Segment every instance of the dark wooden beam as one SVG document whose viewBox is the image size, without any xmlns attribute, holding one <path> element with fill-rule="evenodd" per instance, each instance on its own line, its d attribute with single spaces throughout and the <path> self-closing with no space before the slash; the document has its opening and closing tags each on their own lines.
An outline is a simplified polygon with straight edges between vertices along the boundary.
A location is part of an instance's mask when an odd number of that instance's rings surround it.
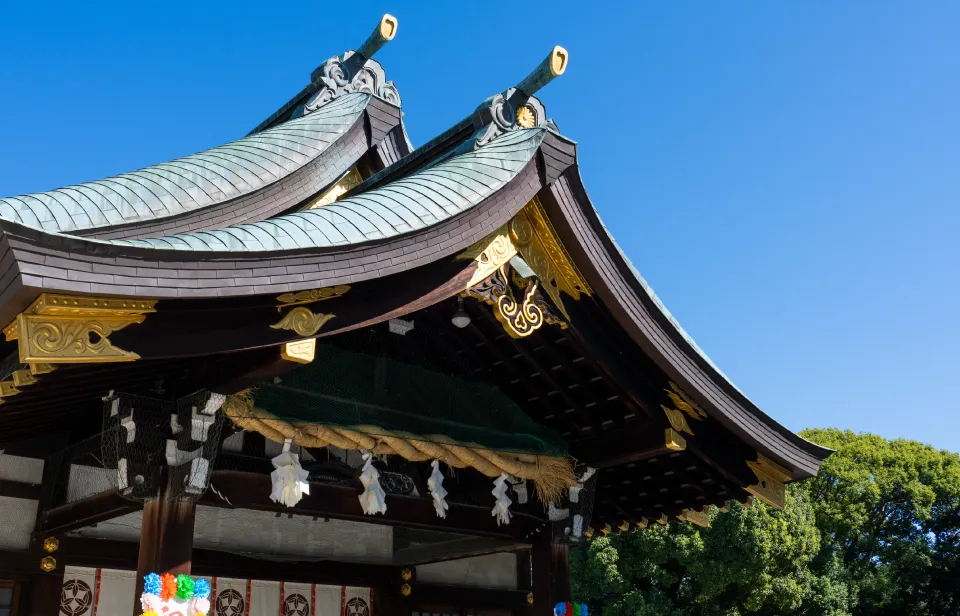
<svg viewBox="0 0 960 616">
<path fill-rule="evenodd" d="M 24 580 L 37 574 L 41 573 L 40 564 L 41 556 L 34 550 L 5 550 L 0 550 L 0 578 L 12 580 Z"/>
<path fill-rule="evenodd" d="M 0 496 L 32 500 L 40 500 L 42 492 L 42 486 L 38 484 L 24 483 L 0 479 Z"/>
<path fill-rule="evenodd" d="M 676 439 L 676 433 L 672 440 L 661 425 L 648 421 L 637 421 L 625 426 L 621 426 L 570 444 L 570 453 L 576 460 L 595 468 L 607 468 L 663 455 L 678 450 L 682 443 Z"/>
<path fill-rule="evenodd" d="M 497 589 L 465 587 L 426 583 L 413 583 L 411 598 L 417 604 L 426 606 L 439 605 L 470 609 L 485 608 L 519 610 L 526 609 L 529 605 L 527 601 L 528 590 L 519 590 Z"/>
<path fill-rule="evenodd" d="M 508 525 L 498 527 L 488 507 L 451 503 L 445 520 L 438 518 L 429 498 L 392 495 L 386 496 L 387 512 L 383 515 L 370 516 L 364 514 L 358 500 L 359 490 L 353 487 L 316 483 L 311 483 L 309 492 L 293 509 L 273 502 L 268 498 L 272 488 L 270 476 L 230 471 L 219 471 L 213 474 L 211 485 L 220 495 L 208 490 L 198 503 L 203 505 L 273 511 L 297 515 L 321 516 L 362 522 L 474 535 L 524 542 L 543 524 L 543 520 L 528 514 L 516 512 Z"/>
<path fill-rule="evenodd" d="M 325 561 L 269 561 L 206 549 L 194 549 L 192 553 L 192 575 L 197 576 L 211 576 L 309 583 L 323 583 L 337 585 L 373 586 L 385 580 L 399 577 L 398 568 L 389 566 Z M 56 556 L 65 562 L 77 566 L 110 568 L 131 570 L 137 566 L 139 543 L 103 539 L 64 537 Z M 28 563 L 39 571 L 37 557 Z M 0 551 L 0 558 L 4 558 L 4 553 Z"/>
<path fill-rule="evenodd" d="M 120 516 L 141 509 L 142 504 L 122 498 L 117 490 L 111 490 L 58 507 L 49 510 L 44 513 L 42 533 L 47 534 L 62 533 L 94 524 Z"/>
</svg>

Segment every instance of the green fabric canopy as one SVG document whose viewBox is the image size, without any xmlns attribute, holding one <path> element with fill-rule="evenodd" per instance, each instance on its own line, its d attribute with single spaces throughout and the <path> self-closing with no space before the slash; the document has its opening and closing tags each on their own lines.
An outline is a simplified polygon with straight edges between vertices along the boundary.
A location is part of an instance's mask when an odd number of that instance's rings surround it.
<svg viewBox="0 0 960 616">
<path fill-rule="evenodd" d="M 404 432 L 415 435 L 426 441 L 448 439 L 467 445 L 471 444 L 498 451 L 562 457 L 567 456 L 567 445 L 556 433 L 534 422 L 503 391 L 485 384 L 472 382 L 380 357 L 347 351 L 328 345 L 318 345 L 314 361 L 283 376 L 278 383 L 266 382 L 254 389 L 255 405 L 281 419 L 337 427 L 374 426 L 389 433 Z"/>
</svg>

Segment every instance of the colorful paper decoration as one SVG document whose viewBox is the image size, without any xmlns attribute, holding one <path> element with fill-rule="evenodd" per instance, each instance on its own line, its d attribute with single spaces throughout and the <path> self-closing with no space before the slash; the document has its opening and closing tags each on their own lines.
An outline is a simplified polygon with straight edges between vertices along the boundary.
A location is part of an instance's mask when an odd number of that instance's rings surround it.
<svg viewBox="0 0 960 616">
<path fill-rule="evenodd" d="M 566 602 L 560 602 L 555 605 L 554 610 L 554 616 L 588 616 L 588 606 L 585 604 Z"/>
<path fill-rule="evenodd" d="M 168 573 L 160 576 L 155 573 L 150 573 L 144 577 L 144 591 L 141 597 L 142 616 L 158 616 L 164 614 L 181 614 L 185 616 L 207 616 L 211 606 L 208 598 L 210 593 L 210 584 L 202 579 L 194 579 L 188 575 L 182 574 L 175 577 Z M 198 592 L 203 593 L 202 597 L 198 596 Z"/>
</svg>

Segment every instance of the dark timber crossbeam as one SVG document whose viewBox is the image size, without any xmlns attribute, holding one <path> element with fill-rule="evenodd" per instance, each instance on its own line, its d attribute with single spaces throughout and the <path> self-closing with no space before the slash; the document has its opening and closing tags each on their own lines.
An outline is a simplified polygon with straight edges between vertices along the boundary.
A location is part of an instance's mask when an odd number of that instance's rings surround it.
<svg viewBox="0 0 960 616">
<path fill-rule="evenodd" d="M 411 598 L 418 604 L 426 606 L 460 606 L 474 608 L 486 608 L 518 610 L 523 610 L 529 607 L 527 599 L 529 590 L 516 590 L 477 588 L 443 585 L 417 582 L 413 584 Z"/>
<path fill-rule="evenodd" d="M 664 427 L 650 421 L 637 421 L 626 426 L 622 426 L 570 444 L 570 454 L 579 461 L 595 468 L 607 468 L 663 455 L 671 452 L 666 443 Z"/>
<path fill-rule="evenodd" d="M 489 508 L 450 502 L 446 519 L 437 518 L 431 499 L 394 495 L 386 495 L 387 512 L 383 515 L 370 516 L 363 513 L 358 498 L 358 490 L 352 487 L 311 483 L 310 490 L 295 507 L 291 508 L 272 502 L 269 498 L 272 488 L 270 476 L 230 471 L 217 471 L 210 484 L 216 491 L 208 490 L 198 503 L 203 505 L 271 511 L 291 514 L 321 516 L 370 523 L 458 533 L 519 541 L 525 541 L 543 522 L 529 514 L 515 513 L 509 525 L 497 527 Z"/>
<path fill-rule="evenodd" d="M 216 471 L 210 483 L 220 495 L 209 489 L 199 501 L 199 505 L 261 510 L 291 514 L 329 517 L 371 523 L 450 532 L 495 538 L 516 542 L 526 542 L 531 534 L 543 524 L 542 520 L 528 514 L 516 512 L 509 525 L 497 527 L 488 507 L 451 503 L 446 520 L 438 518 L 430 499 L 395 495 L 386 495 L 387 514 L 374 516 L 364 515 L 360 506 L 357 488 L 317 483 L 311 483 L 311 493 L 307 495 L 293 509 L 274 503 L 268 498 L 272 489 L 270 477 L 266 475 L 229 471 Z M 143 508 L 142 504 L 124 499 L 115 489 L 43 512 L 43 534 L 57 534 L 99 523 Z"/>
<path fill-rule="evenodd" d="M 111 490 L 45 511 L 43 518 L 43 533 L 48 534 L 62 533 L 108 520 L 141 509 L 142 504 L 131 501 L 122 497 L 117 490 Z"/>
<path fill-rule="evenodd" d="M 0 479 L 0 496 L 32 500 L 40 500 L 42 489 L 39 484 L 24 483 Z"/>
<path fill-rule="evenodd" d="M 373 585 L 382 581 L 399 577 L 399 568 L 377 565 L 324 561 L 311 561 L 283 562 L 267 561 L 234 554 L 206 549 L 194 549 L 192 553 L 192 574 L 198 576 L 212 576 L 312 583 L 318 582 L 340 585 Z M 121 569 L 133 569 L 137 566 L 139 543 L 130 542 L 100 539 L 64 537 L 57 553 L 58 558 L 73 565 L 79 566 Z M 25 552 L 25 559 L 33 570 L 37 569 L 38 556 Z M 6 554 L 0 550 L 0 559 Z"/>
</svg>

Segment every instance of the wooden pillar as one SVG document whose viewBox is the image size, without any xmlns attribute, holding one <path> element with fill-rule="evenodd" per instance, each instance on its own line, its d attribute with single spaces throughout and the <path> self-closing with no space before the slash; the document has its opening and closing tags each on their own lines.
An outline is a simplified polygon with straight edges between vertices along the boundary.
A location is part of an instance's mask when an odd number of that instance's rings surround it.
<svg viewBox="0 0 960 616">
<path fill-rule="evenodd" d="M 540 533 L 534 543 L 531 551 L 533 571 L 533 584 L 534 604 L 532 612 L 534 616 L 552 616 L 554 604 L 563 601 L 570 601 L 569 545 L 553 542 L 549 526 L 544 531 Z"/>
<path fill-rule="evenodd" d="M 144 504 L 140 539 L 134 612 L 133 616 L 138 616 L 141 612 L 139 598 L 143 591 L 144 576 L 149 573 L 190 574 L 194 532 L 195 504 L 192 500 L 181 499 L 174 496 L 178 491 L 172 489 L 169 476 L 165 468 L 161 478 L 161 487 L 157 497 L 148 501 Z"/>
<path fill-rule="evenodd" d="M 61 590 L 63 582 L 63 573 L 38 575 L 23 588 L 20 599 L 20 609 L 18 613 L 27 616 L 56 616 L 61 613 L 60 608 Z"/>
</svg>

